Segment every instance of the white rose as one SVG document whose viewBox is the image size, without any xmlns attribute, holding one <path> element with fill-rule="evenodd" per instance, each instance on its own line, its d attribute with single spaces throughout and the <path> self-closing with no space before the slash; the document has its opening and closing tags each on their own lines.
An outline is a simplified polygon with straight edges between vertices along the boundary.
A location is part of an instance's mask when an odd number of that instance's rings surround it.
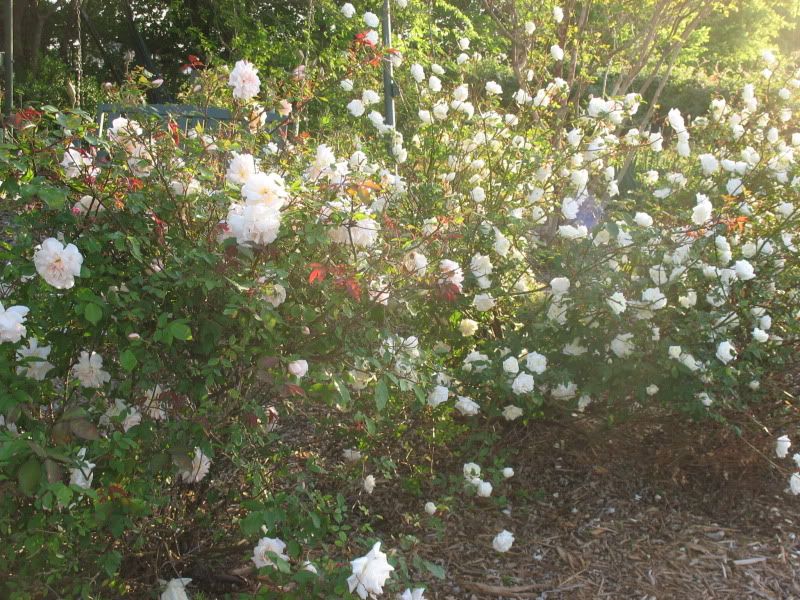
<svg viewBox="0 0 800 600">
<path fill-rule="evenodd" d="M 697 200 L 697 205 L 694 207 L 692 215 L 692 222 L 696 225 L 703 225 L 711 218 L 713 207 L 711 203 L 706 196 L 698 193 Z"/>
<path fill-rule="evenodd" d="M 430 406 L 435 407 L 447 401 L 449 396 L 449 392 L 448 388 L 442 385 L 437 385 L 431 392 L 428 397 L 427 401 Z"/>
<path fill-rule="evenodd" d="M 290 374 L 300 378 L 304 377 L 308 371 L 308 364 L 306 360 L 299 359 L 301 360 L 291 361 L 288 366 L 288 370 Z"/>
<path fill-rule="evenodd" d="M 380 542 L 377 542 L 367 555 L 351 561 L 352 574 L 347 580 L 350 593 L 354 592 L 363 600 L 383 593 L 383 586 L 394 569 L 388 562 L 386 554 L 380 551 Z"/>
<path fill-rule="evenodd" d="M 463 473 L 465 479 L 470 480 L 480 477 L 481 473 L 481 469 L 480 466 L 473 462 L 469 462 L 464 464 L 462 469 Z"/>
<path fill-rule="evenodd" d="M 537 352 L 530 352 L 526 357 L 526 368 L 534 373 L 539 374 L 544 373 L 547 368 L 547 358 L 543 355 Z"/>
<path fill-rule="evenodd" d="M 618 315 L 626 311 L 627 306 L 627 302 L 622 292 L 615 292 L 606 301 L 608 305 L 614 314 Z"/>
<path fill-rule="evenodd" d="M 519 365 L 517 359 L 512 356 L 504 360 L 502 364 L 503 370 L 507 373 L 511 374 L 515 374 L 519 372 Z"/>
<path fill-rule="evenodd" d="M 494 537 L 492 544 L 494 549 L 498 552 L 504 553 L 508 551 L 511 547 L 514 541 L 514 536 L 505 529 L 498 534 Z"/>
<path fill-rule="evenodd" d="M 160 596 L 160 600 L 189 600 L 188 596 L 185 590 L 185 586 L 189 584 L 192 580 L 189 578 L 174 578 L 167 583 L 165 589 Z"/>
<path fill-rule="evenodd" d="M 279 558 L 285 561 L 289 560 L 289 556 L 285 554 L 286 544 L 282 539 L 265 537 L 260 539 L 253 552 L 252 560 L 257 568 L 272 567 L 277 567 L 272 559 L 267 556 L 267 552 L 273 553 Z"/>
<path fill-rule="evenodd" d="M 363 19 L 366 26 L 370 28 L 377 28 L 380 24 L 380 20 L 377 15 L 371 12 L 367 12 L 363 14 Z"/>
<path fill-rule="evenodd" d="M 461 396 L 459 396 L 457 401 L 455 405 L 455 409 L 463 416 L 474 416 L 480 411 L 480 406 L 470 398 Z"/>
<path fill-rule="evenodd" d="M 491 310 L 495 305 L 495 300 L 490 294 L 486 293 L 482 293 L 475 296 L 473 300 L 473 305 L 477 310 L 481 312 L 485 312 Z"/>
<path fill-rule="evenodd" d="M 347 106 L 348 111 L 355 117 L 361 117 L 365 112 L 365 107 L 362 101 L 358 99 L 353 99 Z"/>
<path fill-rule="evenodd" d="M 485 88 L 486 92 L 490 95 L 502 95 L 502 88 L 496 81 L 490 81 L 485 84 Z"/>
<path fill-rule="evenodd" d="M 477 186 L 471 190 L 470 195 L 471 198 L 474 202 L 479 203 L 483 202 L 485 200 L 486 196 L 485 190 L 480 186 Z"/>
<path fill-rule="evenodd" d="M 571 283 L 569 279 L 565 277 L 555 277 L 550 282 L 551 290 L 554 295 L 559 295 L 564 294 L 570 289 Z"/>
<path fill-rule="evenodd" d="M 467 337 L 474 335 L 478 329 L 478 323 L 471 319 L 462 319 L 459 324 L 459 330 L 462 336 Z"/>
<path fill-rule="evenodd" d="M 716 356 L 723 364 L 727 364 L 735 358 L 734 354 L 735 350 L 734 346 L 728 341 L 724 341 L 719 343 L 716 351 Z"/>
<path fill-rule="evenodd" d="M 512 390 L 515 394 L 519 395 L 531 392 L 534 388 L 534 379 L 532 375 L 525 373 L 519 373 L 512 383 Z"/>
<path fill-rule="evenodd" d="M 48 238 L 39 246 L 34 254 L 33 261 L 39 275 L 49 284 L 57 289 L 71 289 L 74 285 L 74 277 L 79 276 L 83 259 L 77 247 L 71 243 L 65 247 L 61 242 L 54 238 Z"/>
<path fill-rule="evenodd" d="M 485 497 L 490 497 L 493 490 L 491 483 L 486 481 L 482 481 L 477 484 L 476 488 L 477 496 L 487 498 Z"/>
<path fill-rule="evenodd" d="M 785 458 L 791 445 L 790 438 L 786 435 L 782 435 L 776 440 L 775 449 L 776 456 L 779 458 Z"/>
<path fill-rule="evenodd" d="M 800 473 L 795 473 L 791 475 L 789 485 L 790 483 L 790 490 L 793 495 L 800 495 Z"/>
</svg>

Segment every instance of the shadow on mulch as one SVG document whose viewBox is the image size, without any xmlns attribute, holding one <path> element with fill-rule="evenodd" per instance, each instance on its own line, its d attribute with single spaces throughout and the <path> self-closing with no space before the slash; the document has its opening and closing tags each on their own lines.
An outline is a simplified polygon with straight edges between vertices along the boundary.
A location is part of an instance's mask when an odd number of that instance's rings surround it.
<svg viewBox="0 0 800 600">
<path fill-rule="evenodd" d="M 793 462 L 774 458 L 774 440 L 782 431 L 767 430 L 754 415 L 739 416 L 741 437 L 730 423 L 690 423 L 682 416 L 641 419 L 607 428 L 588 417 L 569 421 L 510 426 L 497 447 L 515 470 L 515 476 L 494 490 L 496 495 L 505 494 L 510 502 L 506 514 L 492 501 L 466 497 L 445 516 L 444 542 L 426 539 L 428 557 L 444 563 L 448 580 L 431 583 L 427 596 L 438 599 L 569 598 L 625 598 L 648 599 L 765 598 L 782 600 L 800 597 L 800 499 L 785 492 Z M 510 552 L 501 555 L 492 549 L 492 537 L 505 528 L 516 536 Z M 795 412 L 778 421 L 800 423 Z"/>
<path fill-rule="evenodd" d="M 442 480 L 420 484 L 429 488 L 423 495 L 400 487 L 397 479 L 381 481 L 371 496 L 362 491 L 356 472 L 348 492 L 339 475 L 319 478 L 319 490 L 345 493 L 349 506 L 362 506 L 366 511 L 352 510 L 353 525 L 370 523 L 388 551 L 399 547 L 401 535 L 411 534 L 421 542 L 413 548 L 425 559 L 444 568 L 444 581 L 413 568 L 413 578 L 425 585 L 428 600 L 592 599 L 683 600 L 765 598 L 775 600 L 800 599 L 800 498 L 785 492 L 794 462 L 775 458 L 774 443 L 778 435 L 800 431 L 800 411 L 777 392 L 775 403 L 762 405 L 758 413 L 734 413 L 723 423 L 709 420 L 692 424 L 682 415 L 646 414 L 609 427 L 597 415 L 569 415 L 549 421 L 487 423 L 496 433 L 493 451 L 480 461 L 488 478 L 492 461 L 501 457 L 516 473 L 510 480 L 497 481 L 491 498 L 484 499 L 457 492 Z M 237 546 L 230 557 L 195 562 L 187 573 L 209 598 L 221 598 L 227 593 L 252 593 L 261 585 L 241 557 L 247 548 Z M 310 429 L 308 418 L 287 418 L 281 435 L 298 449 L 298 455 L 313 454 L 329 461 L 340 461 L 342 440 Z M 374 453 L 393 458 L 400 472 L 431 458 L 432 449 L 416 441 L 398 449 L 392 439 Z M 459 481 L 469 442 L 436 446 L 436 472 Z M 510 552 L 502 554 L 492 550 L 492 538 L 504 528 L 516 537 Z M 438 530 L 421 509 L 426 499 L 441 505 Z"/>
</svg>

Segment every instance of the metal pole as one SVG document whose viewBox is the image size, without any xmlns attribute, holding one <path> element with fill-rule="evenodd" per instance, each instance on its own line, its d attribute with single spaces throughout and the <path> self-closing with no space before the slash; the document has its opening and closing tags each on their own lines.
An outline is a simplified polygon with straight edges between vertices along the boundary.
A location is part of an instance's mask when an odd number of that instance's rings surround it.
<svg viewBox="0 0 800 600">
<path fill-rule="evenodd" d="M 5 0 L 4 7 L 4 39 L 5 43 L 4 54 L 5 88 L 5 93 L 3 103 L 3 111 L 6 116 L 10 114 L 13 108 L 13 87 L 14 83 L 13 62 L 13 0 Z"/>
<path fill-rule="evenodd" d="M 393 66 L 387 54 L 383 64 L 384 103 L 385 101 L 385 123 L 389 126 L 393 127 L 396 125 L 395 120 L 394 92 L 393 73 Z M 384 51 L 392 47 L 391 36 L 391 27 L 390 0 L 384 0 L 383 4 L 382 25 L 382 34 Z"/>
</svg>

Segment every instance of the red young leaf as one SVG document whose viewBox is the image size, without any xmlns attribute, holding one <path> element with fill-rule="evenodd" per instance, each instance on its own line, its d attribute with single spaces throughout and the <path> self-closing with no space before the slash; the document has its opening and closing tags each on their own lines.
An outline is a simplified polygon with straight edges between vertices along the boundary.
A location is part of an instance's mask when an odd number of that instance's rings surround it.
<svg viewBox="0 0 800 600">
<path fill-rule="evenodd" d="M 128 190 L 132 192 L 139 191 L 144 187 L 144 183 L 141 179 L 133 177 L 128 177 L 127 182 Z"/>
<path fill-rule="evenodd" d="M 360 301 L 361 297 L 361 289 L 357 282 L 352 278 L 346 278 L 342 283 L 349 295 L 356 301 Z"/>
<path fill-rule="evenodd" d="M 285 384 L 284 388 L 287 395 L 294 396 L 305 396 L 306 394 L 304 389 L 298 385 L 294 384 Z"/>
<path fill-rule="evenodd" d="M 170 119 L 168 122 L 168 127 L 172 136 L 173 142 L 178 146 L 180 139 L 180 130 L 177 124 L 174 120 Z"/>
<path fill-rule="evenodd" d="M 375 47 L 375 43 L 371 41 L 371 40 L 367 38 L 367 32 L 362 32 L 355 35 L 355 39 L 357 43 L 373 48 Z"/>
<path fill-rule="evenodd" d="M 319 263 L 312 263 L 309 265 L 312 269 L 312 270 L 307 281 L 312 284 L 316 281 L 322 282 L 326 278 L 327 272 L 327 267 Z"/>
<path fill-rule="evenodd" d="M 439 296 L 443 299 L 448 302 L 454 302 L 458 297 L 460 293 L 460 289 L 456 284 L 450 283 L 446 283 L 439 286 Z"/>
</svg>

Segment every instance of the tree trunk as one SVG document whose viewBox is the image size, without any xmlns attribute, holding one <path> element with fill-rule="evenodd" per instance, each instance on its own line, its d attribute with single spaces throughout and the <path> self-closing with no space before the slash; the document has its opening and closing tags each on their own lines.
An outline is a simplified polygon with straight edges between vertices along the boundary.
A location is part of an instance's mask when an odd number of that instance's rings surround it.
<svg viewBox="0 0 800 600">
<path fill-rule="evenodd" d="M 18 0 L 14 3 L 13 18 L 13 28 L 14 50 L 15 68 L 26 65 L 26 55 L 23 43 L 24 38 L 22 34 L 24 30 L 23 26 L 26 15 L 30 15 L 36 12 L 36 0 Z"/>
<path fill-rule="evenodd" d="M 52 4 L 38 0 L 16 0 L 14 4 L 13 19 L 15 64 L 16 70 L 31 73 L 35 73 L 39 66 L 43 43 L 44 32 L 48 21 L 62 5 L 62 1 Z"/>
<path fill-rule="evenodd" d="M 48 17 L 37 12 L 31 29 L 29 45 L 29 52 L 27 66 L 31 73 L 35 73 L 38 69 L 41 53 L 42 37 L 45 25 L 47 21 Z"/>
</svg>

